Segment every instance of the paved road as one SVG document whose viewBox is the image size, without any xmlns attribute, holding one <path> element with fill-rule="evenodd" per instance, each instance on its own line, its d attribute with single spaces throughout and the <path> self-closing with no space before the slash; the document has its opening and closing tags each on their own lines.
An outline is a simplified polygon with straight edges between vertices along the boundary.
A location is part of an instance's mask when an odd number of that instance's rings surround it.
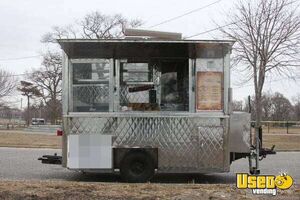
<svg viewBox="0 0 300 200">
<path fill-rule="evenodd" d="M 78 172 L 70 171 L 58 165 L 48 165 L 42 164 L 36 159 L 45 154 L 54 154 L 56 151 L 59 155 L 61 150 L 45 149 L 36 149 L 14 148 L 4 148 L 0 148 L 0 179 L 15 180 L 33 179 L 42 180 L 62 180 L 85 181 L 120 181 L 119 177 L 115 175 L 84 174 Z M 197 183 L 235 183 L 235 172 L 248 172 L 248 159 L 242 159 L 237 161 L 232 164 L 230 173 L 199 175 L 161 175 L 154 178 L 153 182 L 161 182 L 166 183 L 170 182 L 175 183 L 183 183 L 195 181 Z M 296 183 L 300 183 L 300 152 L 280 152 L 275 155 L 271 155 L 269 156 L 261 162 L 261 168 L 262 174 L 272 174 L 276 175 L 282 172 L 286 172 L 291 175 L 292 175 Z"/>
</svg>

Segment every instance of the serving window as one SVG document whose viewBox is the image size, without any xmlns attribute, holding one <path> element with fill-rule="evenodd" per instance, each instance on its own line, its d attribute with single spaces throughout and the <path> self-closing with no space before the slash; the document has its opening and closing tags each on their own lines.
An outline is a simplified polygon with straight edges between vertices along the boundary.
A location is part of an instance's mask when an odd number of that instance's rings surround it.
<svg viewBox="0 0 300 200">
<path fill-rule="evenodd" d="M 153 66 L 151 66 L 146 62 L 134 62 L 126 63 L 122 62 L 120 66 L 120 103 L 121 111 L 132 111 L 143 110 L 141 111 L 150 110 L 148 111 L 154 110 L 158 110 L 158 107 L 156 99 L 156 85 L 153 78 L 153 72 L 154 74 Z"/>
<path fill-rule="evenodd" d="M 185 41 L 168 42 L 138 41 L 122 42 L 110 41 L 88 42 L 73 43 L 75 44 L 64 47 L 69 50 L 66 54 L 71 65 L 67 70 L 69 91 L 67 100 L 64 104 L 67 111 L 74 112 L 163 112 L 168 114 L 171 112 L 189 112 L 193 113 L 205 111 L 217 111 L 218 115 L 223 109 L 225 113 L 228 109 L 229 61 L 230 49 L 227 44 L 212 43 Z"/>
<path fill-rule="evenodd" d="M 141 62 L 130 61 L 125 63 L 121 63 L 120 68 L 120 101 L 121 111 L 188 111 L 188 70 L 188 62 L 185 60 L 146 60 Z"/>
<path fill-rule="evenodd" d="M 185 111 L 189 111 L 189 68 L 187 59 L 149 59 L 136 61 L 132 60 L 121 61 L 119 67 L 110 63 L 113 61 L 106 59 L 88 59 L 86 60 L 72 60 L 71 75 L 71 106 L 73 112 L 114 112 L 139 111 L 166 111 L 170 112 Z"/>
<path fill-rule="evenodd" d="M 120 63 L 119 68 L 113 65 L 109 59 L 99 59 L 83 61 L 73 61 L 71 73 L 71 98 L 72 96 L 71 104 L 73 112 L 101 112 L 152 111 L 185 112 L 189 111 L 189 104 L 194 102 L 189 102 L 189 98 L 190 86 L 195 88 L 195 105 L 196 111 L 219 111 L 223 109 L 224 105 L 223 94 L 224 90 L 223 81 L 223 59 L 199 58 L 196 62 L 194 87 L 189 85 L 189 68 L 189 64 L 187 59 L 149 59 L 136 61 L 134 60 L 127 60 Z M 119 69 L 119 73 L 115 72 Z"/>
</svg>

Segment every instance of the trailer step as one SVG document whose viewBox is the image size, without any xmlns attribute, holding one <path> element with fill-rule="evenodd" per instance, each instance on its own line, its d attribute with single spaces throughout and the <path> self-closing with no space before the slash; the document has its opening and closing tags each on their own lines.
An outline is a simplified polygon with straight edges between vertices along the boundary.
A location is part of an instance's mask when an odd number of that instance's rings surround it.
<svg viewBox="0 0 300 200">
<path fill-rule="evenodd" d="M 42 163 L 45 164 L 54 164 L 61 165 L 62 163 L 62 156 L 57 156 L 56 152 L 54 155 L 43 155 L 42 157 L 38 158 L 39 161 L 40 159 Z"/>
</svg>

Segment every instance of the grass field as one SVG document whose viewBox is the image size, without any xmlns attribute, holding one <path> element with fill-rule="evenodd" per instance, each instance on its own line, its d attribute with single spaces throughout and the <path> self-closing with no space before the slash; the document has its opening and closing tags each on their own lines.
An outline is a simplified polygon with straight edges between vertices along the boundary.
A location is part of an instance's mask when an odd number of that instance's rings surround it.
<svg viewBox="0 0 300 200">
<path fill-rule="evenodd" d="M 6 131 L 0 130 L 0 146 L 5 147 L 14 147 L 37 148 L 54 148 L 58 149 L 61 148 L 61 137 L 53 135 L 34 134 L 30 134 L 19 131 Z M 263 147 L 271 148 L 272 144 L 276 145 L 275 150 L 280 151 L 291 151 L 300 150 L 300 134 L 263 134 Z"/>
<path fill-rule="evenodd" d="M 268 134 L 300 134 L 300 127 L 289 127 L 288 129 L 285 127 L 269 127 L 269 128 L 265 126 L 263 129 L 263 133 Z"/>
<path fill-rule="evenodd" d="M 179 199 L 183 200 L 210 199 L 218 200 L 216 199 L 243 199 L 247 200 L 254 199 L 270 199 L 270 195 L 260 195 L 256 196 L 252 195 L 250 190 L 240 190 L 235 187 L 235 185 L 225 184 L 143 184 L 110 183 L 81 182 L 60 181 L 0 181 L 0 199 L 29 199 L 33 200 L 38 199 L 70 199 L 74 200 L 79 199 L 146 199 Z M 278 194 L 274 199 L 299 199 L 300 195 L 300 190 L 299 185 L 294 185 L 291 189 L 283 191 L 278 190 Z"/>
<path fill-rule="evenodd" d="M 274 146 L 275 144 L 275 151 L 300 151 L 300 134 L 295 135 L 279 134 L 264 134 L 263 137 L 263 147 L 266 147 L 271 148 L 273 144 Z"/>
<path fill-rule="evenodd" d="M 54 135 L 32 134 L 25 133 L 22 131 L 16 131 L 12 130 L 8 131 L 1 130 L 0 133 L 0 146 L 3 147 L 14 147 L 35 148 L 61 148 L 61 137 Z"/>
</svg>

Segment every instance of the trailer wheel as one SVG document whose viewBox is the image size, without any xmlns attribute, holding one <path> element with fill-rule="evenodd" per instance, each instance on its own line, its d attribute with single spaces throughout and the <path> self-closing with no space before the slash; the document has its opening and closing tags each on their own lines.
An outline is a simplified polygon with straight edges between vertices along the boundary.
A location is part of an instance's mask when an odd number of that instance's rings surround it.
<svg viewBox="0 0 300 200">
<path fill-rule="evenodd" d="M 148 153 L 141 151 L 131 151 L 126 154 L 122 160 L 120 167 L 121 179 L 122 177 L 123 181 L 130 182 L 146 182 L 150 180 L 153 176 L 154 175 L 155 167 L 153 159 Z"/>
</svg>

